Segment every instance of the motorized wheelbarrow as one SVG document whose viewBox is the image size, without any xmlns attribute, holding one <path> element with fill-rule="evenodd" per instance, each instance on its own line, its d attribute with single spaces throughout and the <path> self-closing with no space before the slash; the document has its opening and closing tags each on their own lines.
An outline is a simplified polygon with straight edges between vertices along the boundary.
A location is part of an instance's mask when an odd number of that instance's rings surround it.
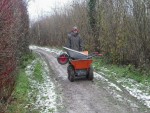
<svg viewBox="0 0 150 113">
<path fill-rule="evenodd" d="M 57 58 L 58 63 L 62 65 L 64 65 L 68 63 L 69 64 L 67 68 L 68 75 L 68 79 L 72 82 L 77 78 L 82 78 L 84 77 L 88 79 L 89 80 L 93 80 L 94 76 L 93 72 L 92 61 L 93 63 L 92 57 L 97 56 L 102 56 L 102 54 L 98 54 L 98 52 L 93 52 L 92 54 L 88 54 L 88 51 L 84 51 L 82 52 L 76 51 L 72 49 L 66 48 L 68 47 L 63 47 L 66 52 L 67 53 L 64 53 L 60 54 Z"/>
</svg>

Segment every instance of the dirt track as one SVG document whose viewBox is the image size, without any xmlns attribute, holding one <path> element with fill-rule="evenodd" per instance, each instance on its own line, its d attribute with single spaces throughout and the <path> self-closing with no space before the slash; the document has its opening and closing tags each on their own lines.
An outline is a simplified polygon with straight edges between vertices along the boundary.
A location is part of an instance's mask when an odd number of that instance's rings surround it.
<svg viewBox="0 0 150 113">
<path fill-rule="evenodd" d="M 38 49 L 35 50 L 35 51 L 40 54 L 41 54 L 41 56 L 45 58 L 47 62 L 50 67 L 54 72 L 55 76 L 54 77 L 58 82 L 59 83 L 62 90 L 61 91 L 63 95 L 63 105 L 65 106 L 62 112 L 61 110 L 59 113 L 150 113 L 142 106 L 140 106 L 140 104 L 138 102 L 136 107 L 131 106 L 131 104 L 129 102 L 135 101 L 133 103 L 137 102 L 135 100 L 133 99 L 132 101 L 130 97 L 129 100 L 131 101 L 126 102 L 122 102 L 117 100 L 114 98 L 113 97 L 110 92 L 103 87 L 105 87 L 104 84 L 100 83 L 102 82 L 95 79 L 93 80 L 95 81 L 82 80 L 78 80 L 74 82 L 70 82 L 67 77 L 67 65 L 63 66 L 59 64 L 58 63 L 55 57 L 57 55 Z M 126 97 L 129 97 L 125 95 L 123 95 Z"/>
</svg>

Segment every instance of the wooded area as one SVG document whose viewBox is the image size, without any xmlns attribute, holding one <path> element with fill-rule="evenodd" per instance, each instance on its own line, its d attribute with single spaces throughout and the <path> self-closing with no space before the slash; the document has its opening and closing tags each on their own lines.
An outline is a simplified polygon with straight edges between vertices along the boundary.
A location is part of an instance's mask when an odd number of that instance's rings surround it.
<svg viewBox="0 0 150 113">
<path fill-rule="evenodd" d="M 66 44 L 65 43 L 67 38 L 67 34 L 71 29 L 75 25 L 77 25 L 80 31 L 80 33 L 85 43 L 85 49 L 92 51 L 97 51 L 104 52 L 105 54 L 112 63 L 119 64 L 132 64 L 136 66 L 141 68 L 150 65 L 150 28 L 149 30 L 150 24 L 150 0 L 85 0 L 81 0 L 72 2 L 72 4 L 68 5 L 61 9 L 54 9 L 53 15 L 41 18 L 39 21 L 35 22 L 32 26 L 31 32 L 34 43 L 39 44 L 43 46 L 58 46 L 60 47 Z"/>
<path fill-rule="evenodd" d="M 70 32 L 73 26 L 78 26 L 80 34 L 83 39 L 85 47 L 84 48 L 85 50 L 102 52 L 107 58 L 111 63 L 118 64 L 131 64 L 139 68 L 149 68 L 150 64 L 150 4 L 150 0 L 78 0 L 74 1 L 70 4 L 68 4 L 62 8 L 52 10 L 54 13 L 49 16 L 44 17 L 44 16 L 37 21 L 31 24 L 30 30 L 29 27 L 29 20 L 27 10 L 27 3 L 23 0 L 1 0 L 0 3 L 0 101 L 8 97 L 11 93 L 14 83 L 18 66 L 21 62 L 21 58 L 24 54 L 28 53 L 28 48 L 29 44 L 35 44 L 43 46 L 50 46 L 61 47 L 65 45 L 67 38 L 67 33 Z"/>
</svg>

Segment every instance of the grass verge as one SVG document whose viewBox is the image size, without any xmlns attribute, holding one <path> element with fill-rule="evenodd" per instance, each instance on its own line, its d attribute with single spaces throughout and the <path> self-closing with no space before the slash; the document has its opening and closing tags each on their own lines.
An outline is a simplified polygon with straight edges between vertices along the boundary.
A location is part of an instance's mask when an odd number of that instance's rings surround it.
<svg viewBox="0 0 150 113">
<path fill-rule="evenodd" d="M 12 99 L 10 104 L 9 104 L 7 109 L 7 113 L 25 113 L 27 112 L 26 109 L 24 109 L 28 101 L 28 96 L 29 86 L 29 82 L 27 77 L 24 71 L 25 70 L 21 70 L 17 78 L 16 86 L 14 91 L 12 95 Z"/>
<path fill-rule="evenodd" d="M 33 74 L 34 76 L 33 75 L 34 78 L 32 79 L 36 79 L 35 80 L 40 82 L 40 84 L 43 80 L 42 73 L 42 66 L 40 62 L 38 61 L 35 66 Z"/>
<path fill-rule="evenodd" d="M 10 100 L 10 102 L 7 106 L 7 108 L 6 113 L 26 113 L 29 111 L 26 108 L 27 105 L 29 100 L 28 95 L 29 90 L 30 92 L 30 86 L 28 77 L 25 72 L 25 67 L 32 62 L 35 58 L 36 57 L 32 54 L 28 54 L 28 55 L 22 57 L 22 61 L 20 65 L 20 69 L 18 74 L 17 76 L 15 88 L 12 94 L 12 96 Z M 36 69 L 35 72 L 37 71 Z"/>
<path fill-rule="evenodd" d="M 95 70 L 98 71 L 103 72 L 108 77 L 112 79 L 117 80 L 121 78 L 129 78 L 134 80 L 147 86 L 150 86 L 150 71 L 146 73 L 146 74 L 135 68 L 131 65 L 125 66 L 120 66 L 106 63 L 108 62 L 101 58 L 95 58 L 94 61 L 93 65 Z"/>
</svg>

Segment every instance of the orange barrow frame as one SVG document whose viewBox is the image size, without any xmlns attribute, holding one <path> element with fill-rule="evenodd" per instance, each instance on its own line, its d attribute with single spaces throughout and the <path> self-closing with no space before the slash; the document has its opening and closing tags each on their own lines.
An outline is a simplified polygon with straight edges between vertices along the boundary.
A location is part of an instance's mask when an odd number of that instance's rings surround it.
<svg viewBox="0 0 150 113">
<path fill-rule="evenodd" d="M 75 70 L 83 69 L 87 69 L 91 67 L 90 66 L 92 63 L 92 59 L 87 59 L 85 60 L 71 60 L 70 63 L 74 66 Z"/>
</svg>

